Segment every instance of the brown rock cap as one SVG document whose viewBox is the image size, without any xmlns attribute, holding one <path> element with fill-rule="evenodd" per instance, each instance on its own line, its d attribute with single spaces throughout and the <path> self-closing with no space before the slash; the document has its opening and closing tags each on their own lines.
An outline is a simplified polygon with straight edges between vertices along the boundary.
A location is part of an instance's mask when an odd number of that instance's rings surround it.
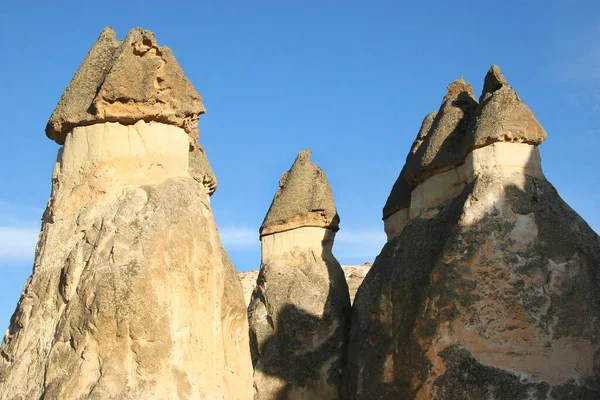
<svg viewBox="0 0 600 400">
<path fill-rule="evenodd" d="M 462 151 L 465 157 L 471 150 L 496 142 L 504 142 L 523 143 L 535 145 L 540 145 L 548 136 L 529 108 L 507 82 L 497 65 L 493 65 L 486 75 L 482 94 L 480 98 L 480 102 L 466 136 Z"/>
<path fill-rule="evenodd" d="M 192 143 L 199 137 L 197 126 L 199 115 L 206 112 L 200 95 L 186 77 L 170 49 L 165 46 L 159 46 L 153 33 L 139 28 L 131 30 L 124 41 L 118 41 L 112 28 L 106 26 L 89 52 L 63 94 L 46 127 L 46 135 L 60 144 L 64 143 L 66 134 L 76 126 L 87 125 L 100 122 L 118 122 L 130 124 L 140 120 L 161 122 L 178 126 L 190 134 Z"/>
<path fill-rule="evenodd" d="M 435 111 L 426 115 L 422 123 L 417 136 L 406 158 L 406 162 L 399 176 L 394 184 L 390 194 L 383 209 L 383 219 L 387 219 L 391 215 L 400 210 L 410 206 L 411 196 L 414 186 L 410 185 L 407 180 L 407 168 L 406 166 L 412 157 L 421 145 L 429 133 L 431 129 L 437 113 Z"/>
<path fill-rule="evenodd" d="M 266 216 L 259 231 L 261 236 L 289 230 L 296 228 L 313 226 L 327 228 L 337 231 L 340 219 L 337 213 L 330 186 L 324 173 L 315 163 L 310 161 L 311 150 L 307 149 L 300 152 L 290 170 L 286 172 L 281 176 L 278 189 Z"/>
<path fill-rule="evenodd" d="M 461 152 L 461 148 L 467 128 L 478 104 L 474 96 L 471 85 L 465 82 L 463 77 L 449 84 L 447 93 L 444 98 L 440 109 L 432 123 L 430 131 L 407 164 L 406 176 L 411 185 L 416 185 L 432 175 L 452 169 L 464 162 Z"/>
</svg>

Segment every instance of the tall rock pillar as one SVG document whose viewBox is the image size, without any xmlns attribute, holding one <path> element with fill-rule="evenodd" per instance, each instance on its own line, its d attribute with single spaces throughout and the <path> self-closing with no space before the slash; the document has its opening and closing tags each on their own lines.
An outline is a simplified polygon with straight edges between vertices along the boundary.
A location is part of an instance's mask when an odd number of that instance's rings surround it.
<svg viewBox="0 0 600 400">
<path fill-rule="evenodd" d="M 471 87 L 462 80 L 452 83 L 439 111 L 418 141 L 416 150 L 410 154 L 384 209 L 389 239 L 359 289 L 354 302 L 345 382 L 350 399 L 598 399 L 600 388 L 600 238 L 560 197 L 543 173 L 538 147 L 547 134 L 495 65 L 486 75 L 482 96 L 476 102 Z"/>
<path fill-rule="evenodd" d="M 170 49 L 158 45 L 152 32 L 134 28 L 123 41 L 117 41 L 111 28 L 106 28 L 93 46 L 61 98 L 46 128 L 46 135 L 61 145 L 52 177 L 52 193 L 43 220 L 32 276 L 28 279 L 0 350 L 0 399 L 248 399 L 252 397 L 252 373 L 244 298 L 236 272 L 222 246 L 210 207 L 209 195 L 216 189 L 216 180 L 198 140 L 198 116 L 204 112 L 203 100 L 182 72 Z"/>
<path fill-rule="evenodd" d="M 262 260 L 260 271 L 248 310 L 250 325 L 250 337 L 254 374 L 255 400 L 293 399 L 317 399 L 328 400 L 340 398 L 343 362 L 349 326 L 350 303 L 347 283 L 340 265 L 332 254 L 333 241 L 339 220 L 329 184 L 322 170 L 309 160 L 310 150 L 301 151 L 291 169 L 283 174 L 275 197 L 260 229 Z"/>
</svg>

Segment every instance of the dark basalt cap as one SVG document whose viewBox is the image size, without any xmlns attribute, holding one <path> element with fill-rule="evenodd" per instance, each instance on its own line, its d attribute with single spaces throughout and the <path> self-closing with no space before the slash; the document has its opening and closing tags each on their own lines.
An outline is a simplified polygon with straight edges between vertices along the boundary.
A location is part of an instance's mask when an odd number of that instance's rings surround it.
<svg viewBox="0 0 600 400">
<path fill-rule="evenodd" d="M 140 120 L 161 122 L 178 126 L 190 134 L 192 143 L 199 137 L 197 126 L 199 115 L 206 112 L 201 97 L 189 80 L 184 75 L 171 50 L 165 46 L 159 46 L 153 33 L 139 28 L 131 30 L 124 41 L 118 41 L 113 30 L 108 27 L 103 30 L 98 39 L 89 52 L 63 94 L 46 127 L 46 135 L 60 144 L 64 143 L 66 134 L 76 126 L 88 125 L 99 122 L 118 122 L 129 124 Z"/>
<path fill-rule="evenodd" d="M 261 236 L 284 231 L 301 227 L 323 227 L 337 231 L 340 219 L 337 213 L 330 186 L 324 173 L 315 163 L 310 161 L 311 149 L 300 152 L 290 170 L 284 173 L 281 177 L 278 189 L 266 216 L 259 231 Z"/>
</svg>

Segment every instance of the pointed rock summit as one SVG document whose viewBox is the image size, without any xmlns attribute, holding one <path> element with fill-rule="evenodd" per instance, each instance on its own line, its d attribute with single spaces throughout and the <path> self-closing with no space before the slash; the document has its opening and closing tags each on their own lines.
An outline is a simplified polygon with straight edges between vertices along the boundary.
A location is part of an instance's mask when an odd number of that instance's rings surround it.
<svg viewBox="0 0 600 400">
<path fill-rule="evenodd" d="M 323 171 L 310 161 L 311 150 L 307 149 L 299 153 L 291 169 L 283 174 L 280 180 L 278 190 L 260 229 L 260 235 L 267 235 L 272 233 L 285 231 L 299 227 L 321 227 L 330 229 L 334 231 L 338 231 L 339 218 L 337 214 L 330 187 Z"/>
<path fill-rule="evenodd" d="M 112 28 L 106 27 L 91 49 L 62 96 L 46 127 L 46 135 L 58 143 L 63 144 L 67 133 L 77 126 L 82 126 L 102 122 L 125 122 L 132 123 L 139 120 L 160 122 L 180 127 L 190 134 L 194 140 L 198 138 L 197 126 L 199 114 L 206 112 L 200 95 L 186 77 L 170 49 L 165 46 L 159 46 L 153 33 L 139 28 L 131 30 L 124 41 L 118 41 Z"/>
<path fill-rule="evenodd" d="M 497 142 L 524 143 L 534 145 L 539 145 L 546 139 L 547 134 L 535 117 L 533 113 L 506 81 L 498 66 L 493 65 L 485 77 L 483 92 L 480 98 L 480 103 L 470 127 L 462 150 L 465 155 L 474 149 Z"/>
<path fill-rule="evenodd" d="M 255 400 L 296 399 L 316 399 L 331 400 L 340 398 L 341 379 L 349 325 L 350 303 L 348 287 L 341 267 L 331 252 L 339 221 L 330 187 L 323 171 L 310 161 L 310 150 L 301 151 L 291 169 L 282 175 L 278 190 L 260 230 L 262 257 L 260 270 L 248 310 L 252 359 L 254 370 Z"/>
<path fill-rule="evenodd" d="M 62 145 L 52 176 L 52 194 L 43 218 L 32 275 L 27 282 L 0 349 L 0 400 L 51 399 L 252 399 L 252 368 L 249 348 L 248 325 L 242 288 L 234 267 L 221 244 L 208 197 L 216 188 L 216 178 L 198 141 L 197 116 L 205 110 L 200 96 L 185 76 L 168 48 L 159 46 L 152 32 L 136 28 L 122 42 L 117 41 L 111 28 L 104 29 L 67 88 L 49 122 L 46 135 Z"/>
<path fill-rule="evenodd" d="M 345 381 L 347 399 L 470 399 L 593 399 L 600 393 L 600 280 L 600 238 L 560 197 L 542 172 L 538 146 L 547 136 L 535 116 L 508 84 L 496 65 L 487 74 L 479 105 L 463 82 L 453 83 L 429 131 L 415 153 L 407 159 L 405 168 L 394 186 L 384 212 L 388 240 L 359 289 L 354 302 Z"/>
</svg>

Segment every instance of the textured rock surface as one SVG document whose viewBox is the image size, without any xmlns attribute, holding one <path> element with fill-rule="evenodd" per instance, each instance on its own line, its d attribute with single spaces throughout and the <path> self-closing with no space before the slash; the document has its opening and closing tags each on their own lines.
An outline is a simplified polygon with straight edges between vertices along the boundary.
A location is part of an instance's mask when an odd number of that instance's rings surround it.
<svg viewBox="0 0 600 400">
<path fill-rule="evenodd" d="M 436 183 L 447 187 L 452 185 L 456 186 L 456 173 L 460 167 L 467 172 L 460 179 L 465 184 L 478 166 L 486 168 L 490 165 L 497 167 L 513 167 L 515 163 L 509 157 L 484 163 L 473 166 L 470 156 L 474 150 L 496 143 L 516 143 L 530 145 L 540 145 L 547 136 L 532 112 L 522 101 L 503 76 L 498 66 L 494 65 L 490 69 L 485 78 L 483 90 L 479 105 L 474 97 L 471 86 L 462 78 L 451 83 L 438 113 L 429 113 L 424 119 L 416 139 L 407 155 L 406 162 L 390 193 L 383 210 L 384 228 L 389 241 L 398 236 L 409 219 L 415 215 L 414 210 L 410 210 L 415 188 L 431 177 L 436 177 Z M 445 199 L 456 196 L 455 189 L 451 196 L 446 196 Z M 436 191 L 445 191 L 437 186 Z M 436 186 L 430 182 L 429 188 Z M 502 155 L 507 151 L 501 150 Z"/>
<path fill-rule="evenodd" d="M 475 128 L 483 143 L 494 143 L 470 152 L 461 167 L 431 176 L 413 190 L 410 205 L 411 217 L 400 235 L 388 241 L 359 289 L 354 303 L 345 383 L 349 399 L 399 398 L 404 399 L 593 399 L 600 394 L 600 239 L 562 199 L 541 172 L 539 155 L 534 143 L 543 139 L 533 114 L 526 118 L 520 113 L 506 114 L 501 106 L 495 112 L 482 112 Z M 481 102 L 491 101 L 488 92 L 488 75 Z M 521 132 L 518 139 L 498 131 Z M 495 138 L 508 138 L 499 144 Z"/>
<path fill-rule="evenodd" d="M 341 265 L 348 286 L 350 299 L 351 303 L 352 303 L 359 287 L 371 266 L 370 262 L 362 265 Z M 256 282 L 258 277 L 259 271 L 253 270 L 239 273 L 240 279 L 242 283 L 245 298 L 247 305 L 249 305 L 253 291 L 256 286 Z"/>
<path fill-rule="evenodd" d="M 338 220 L 334 202 L 325 175 L 308 158 L 310 153 L 301 151 L 291 170 L 283 175 L 280 186 L 261 230 L 262 256 L 261 268 L 248 310 L 250 325 L 250 341 L 254 373 L 255 399 L 339 399 L 340 389 L 350 316 L 350 303 L 347 286 L 342 269 L 331 252 Z M 314 218 L 311 213 L 320 215 Z"/>
<path fill-rule="evenodd" d="M 256 286 L 256 282 L 258 277 L 259 271 L 257 270 L 252 270 L 240 273 L 239 272 L 239 276 L 242 284 L 246 305 L 247 307 L 250 303 L 254 289 Z"/>
<path fill-rule="evenodd" d="M 28 279 L 0 350 L 0 399 L 178 399 L 248 399 L 252 397 L 252 371 L 248 339 L 248 326 L 242 288 L 235 270 L 221 244 L 210 207 L 207 188 L 190 176 L 188 168 L 190 153 L 189 134 L 178 125 L 140 119 L 132 125 L 127 117 L 124 122 L 98 122 L 90 125 L 87 120 L 66 133 L 52 177 L 52 194 L 44 215 L 32 276 Z M 63 109 L 74 110 L 76 106 L 64 102 L 78 100 L 66 94 L 61 101 Z M 105 65 L 88 63 L 84 78 L 94 75 L 92 68 Z M 91 83 L 81 77 L 75 76 L 76 87 Z M 142 34 L 134 30 L 127 38 Z"/>
<path fill-rule="evenodd" d="M 474 97 L 471 85 L 465 82 L 464 77 L 451 83 L 448 87 L 448 91 L 426 137 L 406 165 L 406 177 L 413 186 L 430 176 L 453 168 L 463 163 L 464 159 L 461 148 L 465 133 L 474 114 L 478 104 Z"/>
<path fill-rule="evenodd" d="M 181 127 L 196 140 L 199 134 L 197 127 L 199 114 L 206 112 L 201 97 L 183 72 L 170 49 L 165 46 L 159 46 L 152 32 L 138 28 L 131 30 L 124 41 L 117 41 L 115 32 L 108 26 L 103 31 L 81 65 L 62 96 L 46 127 L 46 135 L 58 143 L 63 144 L 67 133 L 75 127 L 101 122 L 110 122 L 133 123 L 140 120 L 161 122 Z"/>
<path fill-rule="evenodd" d="M 211 195 L 216 191 L 218 184 L 217 178 L 216 177 L 209 162 L 205 152 L 201 144 L 196 141 L 190 145 L 191 147 L 189 157 L 189 173 L 195 180 L 203 185 L 206 189 L 208 194 Z"/>
<path fill-rule="evenodd" d="M 288 230 L 303 226 L 323 227 L 336 231 L 338 230 L 339 218 L 337 214 L 330 187 L 323 171 L 310 161 L 311 150 L 300 151 L 291 169 L 283 174 L 280 180 L 278 190 L 260 229 L 261 235 Z"/>
<path fill-rule="evenodd" d="M 365 264 L 358 266 L 342 266 L 343 271 L 348 285 L 350 298 L 352 304 L 359 288 L 371 267 L 371 264 L 367 262 Z"/>
</svg>

